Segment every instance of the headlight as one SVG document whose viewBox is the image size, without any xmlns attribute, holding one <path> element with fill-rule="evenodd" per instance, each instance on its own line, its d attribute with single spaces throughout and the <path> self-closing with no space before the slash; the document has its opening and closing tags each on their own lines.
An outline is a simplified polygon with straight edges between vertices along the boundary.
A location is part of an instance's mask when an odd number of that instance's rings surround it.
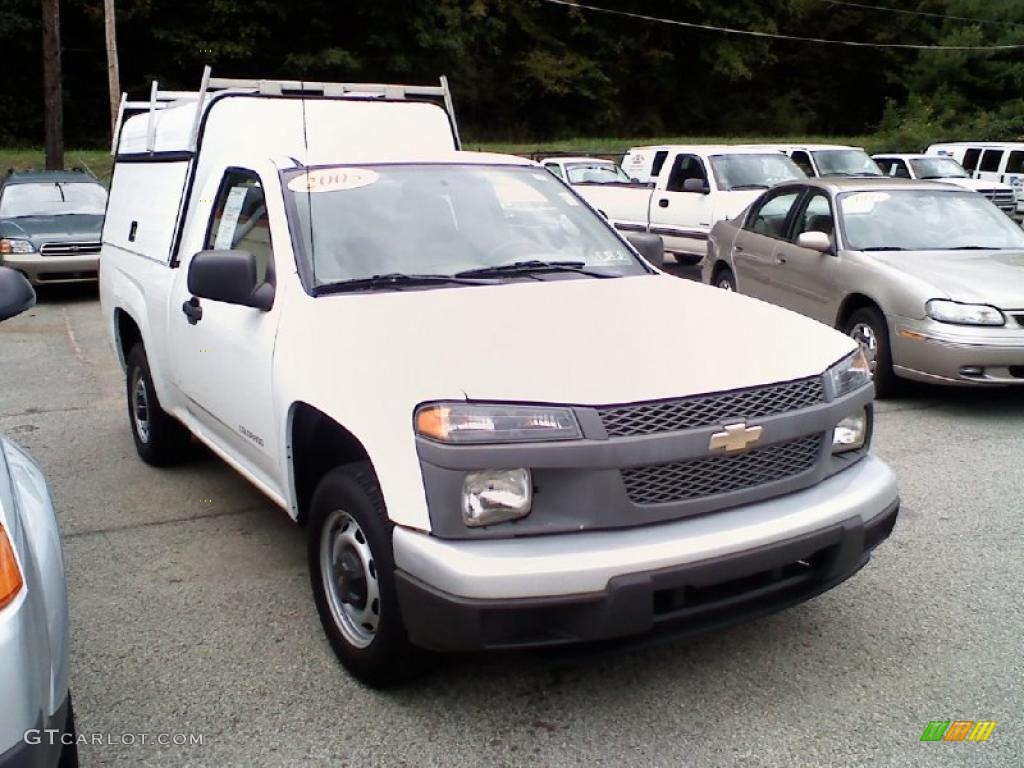
<svg viewBox="0 0 1024 768">
<path fill-rule="evenodd" d="M 4 238 L 0 240 L 0 255 L 21 254 L 33 253 L 34 249 L 32 243 L 26 240 Z"/>
<path fill-rule="evenodd" d="M 574 413 L 568 408 L 536 406 L 516 406 L 493 404 L 451 403 L 436 403 L 419 407 L 415 415 L 415 426 L 417 434 L 440 442 L 462 444 L 497 443 L 580 439 L 582 434 Z"/>
<path fill-rule="evenodd" d="M 833 433 L 832 454 L 838 454 L 863 448 L 866 442 L 868 431 L 868 418 L 866 409 L 855 415 L 843 419 L 834 429 Z"/>
<path fill-rule="evenodd" d="M 871 373 L 869 364 L 863 350 L 859 349 L 857 351 L 830 368 L 826 375 L 832 381 L 833 396 L 837 398 L 871 382 Z"/>
<path fill-rule="evenodd" d="M 6 607 L 18 594 L 24 584 L 21 572 L 10 541 L 4 528 L 0 525 L 0 608 Z"/>
<path fill-rule="evenodd" d="M 521 518 L 529 514 L 532 504 L 532 479 L 528 469 L 514 469 L 510 470 L 489 470 L 469 473 L 464 480 L 462 503 L 463 522 L 469 527 L 479 527 Z"/>
<path fill-rule="evenodd" d="M 965 325 L 1005 326 L 1005 318 L 1002 312 L 996 308 L 991 306 L 978 304 L 964 304 L 948 300 L 934 299 L 927 302 L 926 307 L 928 316 L 940 322 Z"/>
</svg>

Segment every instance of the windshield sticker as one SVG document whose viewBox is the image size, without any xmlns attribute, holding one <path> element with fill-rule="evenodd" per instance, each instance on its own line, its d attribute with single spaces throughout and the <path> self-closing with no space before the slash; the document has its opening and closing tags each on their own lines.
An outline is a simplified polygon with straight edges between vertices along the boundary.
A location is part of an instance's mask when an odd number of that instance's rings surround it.
<svg viewBox="0 0 1024 768">
<path fill-rule="evenodd" d="M 301 174 L 289 181 L 288 187 L 291 191 L 305 193 L 315 193 L 347 190 L 359 188 L 374 184 L 379 180 L 379 174 L 371 169 L 359 168 L 316 170 Z"/>
<path fill-rule="evenodd" d="M 219 224 L 214 244 L 214 250 L 230 250 L 234 244 L 234 238 L 239 218 L 249 186 L 233 187 L 229 193 Z"/>
<path fill-rule="evenodd" d="M 605 264 L 621 262 L 628 262 L 632 260 L 631 256 L 624 250 L 599 250 L 592 253 L 592 261 L 596 264 Z"/>
<path fill-rule="evenodd" d="M 882 192 L 865 192 L 849 195 L 843 199 L 843 209 L 846 214 L 864 214 L 872 212 L 876 205 L 889 199 L 890 194 Z"/>
</svg>

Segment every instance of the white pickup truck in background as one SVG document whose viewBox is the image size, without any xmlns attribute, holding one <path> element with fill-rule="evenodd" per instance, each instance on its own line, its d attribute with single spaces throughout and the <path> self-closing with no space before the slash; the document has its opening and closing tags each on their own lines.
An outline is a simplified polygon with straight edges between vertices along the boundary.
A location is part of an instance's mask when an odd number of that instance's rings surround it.
<svg viewBox="0 0 1024 768">
<path fill-rule="evenodd" d="M 630 178 L 614 160 L 596 157 L 582 156 L 546 157 L 539 161 L 543 166 L 558 178 L 572 185 L 587 184 L 624 184 L 634 183 L 638 180 Z"/>
<path fill-rule="evenodd" d="M 639 147 L 628 150 L 623 161 L 623 170 L 641 184 L 605 186 L 595 185 L 578 187 L 577 191 L 594 207 L 622 231 L 649 232 L 663 237 L 666 251 L 673 254 L 680 264 L 697 264 L 705 257 L 709 231 L 718 221 L 736 216 L 766 189 L 776 184 L 806 176 L 789 158 L 776 150 L 727 146 L 677 146 Z M 653 191 L 645 182 L 654 181 Z"/>
<path fill-rule="evenodd" d="M 461 152 L 447 87 L 219 80 L 207 75 L 198 93 L 154 92 L 120 128 L 102 245 L 100 287 L 104 320 L 124 371 L 128 421 L 141 460 L 163 466 L 187 456 L 194 435 L 306 528 L 310 584 L 323 628 L 338 658 L 360 681 L 381 687 L 416 673 L 432 651 L 522 648 L 667 633 L 691 634 L 783 609 L 821 593 L 856 573 L 893 528 L 899 503 L 895 477 L 870 451 L 873 390 L 867 359 L 849 337 L 796 313 L 660 272 L 661 239 L 650 234 L 621 235 L 545 168 L 517 156 Z M 702 332 L 666 335 L 652 330 L 669 322 Z M 267 572 L 267 580 L 293 578 L 290 572 Z"/>
</svg>

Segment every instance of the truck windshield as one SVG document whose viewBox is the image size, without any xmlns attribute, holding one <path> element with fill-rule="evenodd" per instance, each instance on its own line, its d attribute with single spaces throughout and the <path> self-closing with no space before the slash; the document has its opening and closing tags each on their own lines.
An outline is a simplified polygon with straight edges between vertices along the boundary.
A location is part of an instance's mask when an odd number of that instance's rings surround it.
<svg viewBox="0 0 1024 768">
<path fill-rule="evenodd" d="M 915 177 L 919 179 L 965 178 L 971 178 L 964 168 L 955 160 L 948 158 L 923 158 L 909 160 L 913 168 Z"/>
<path fill-rule="evenodd" d="M 0 204 L 0 217 L 9 218 L 73 214 L 104 215 L 107 195 L 105 188 L 99 184 L 88 182 L 56 183 L 36 183 L 12 184 L 4 189 Z"/>
<path fill-rule="evenodd" d="M 821 176 L 882 176 L 883 174 L 880 168 L 867 153 L 859 149 L 841 149 L 839 150 L 818 150 L 813 152 Z"/>
<path fill-rule="evenodd" d="M 710 161 L 719 189 L 726 191 L 735 190 L 764 189 L 782 182 L 806 177 L 805 173 L 788 157 L 780 152 L 760 154 L 743 153 L 716 155 L 711 156 Z"/>
<path fill-rule="evenodd" d="M 569 184 L 588 183 L 602 183 L 617 182 L 628 183 L 630 179 L 621 168 L 613 163 L 573 163 L 566 166 Z"/>
<path fill-rule="evenodd" d="M 293 202 L 300 258 L 305 259 L 315 287 L 385 276 L 448 276 L 500 267 L 520 267 L 494 279 L 532 279 L 524 265 L 555 265 L 580 269 L 545 270 L 544 279 L 592 274 L 613 277 L 648 273 L 646 268 L 598 216 L 593 213 L 547 171 L 535 167 L 456 164 L 394 164 L 388 165 L 323 167 L 284 173 L 286 194 Z"/>
<path fill-rule="evenodd" d="M 973 191 L 893 190 L 844 193 L 839 196 L 840 217 L 847 240 L 847 247 L 853 250 L 906 251 L 941 250 L 1024 249 L 1024 232 L 988 200 Z"/>
</svg>

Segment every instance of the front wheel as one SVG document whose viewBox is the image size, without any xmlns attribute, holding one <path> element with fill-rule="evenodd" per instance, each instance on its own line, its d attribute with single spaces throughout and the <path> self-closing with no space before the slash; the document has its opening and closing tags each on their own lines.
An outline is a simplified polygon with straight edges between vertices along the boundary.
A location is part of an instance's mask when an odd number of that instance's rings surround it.
<svg viewBox="0 0 1024 768">
<path fill-rule="evenodd" d="M 416 675 L 423 666 L 427 654 L 409 642 L 400 611 L 395 583 L 391 528 L 376 477 L 369 463 L 361 463 L 339 467 L 327 473 L 318 485 L 312 499 L 309 523 L 308 560 L 314 598 L 324 630 L 338 659 L 354 677 L 370 687 L 385 687 L 402 682 Z"/>
<path fill-rule="evenodd" d="M 883 313 L 874 307 L 862 307 L 851 314 L 843 329 L 845 333 L 858 342 L 868 360 L 873 377 L 877 396 L 881 398 L 893 395 L 897 392 L 899 383 L 893 369 L 888 329 Z"/>
<path fill-rule="evenodd" d="M 128 412 L 134 441 L 138 455 L 148 464 L 156 466 L 166 466 L 180 462 L 187 454 L 190 443 L 190 435 L 183 425 L 162 409 L 154 387 L 145 349 L 141 343 L 136 343 L 126 357 L 126 375 Z"/>
</svg>

